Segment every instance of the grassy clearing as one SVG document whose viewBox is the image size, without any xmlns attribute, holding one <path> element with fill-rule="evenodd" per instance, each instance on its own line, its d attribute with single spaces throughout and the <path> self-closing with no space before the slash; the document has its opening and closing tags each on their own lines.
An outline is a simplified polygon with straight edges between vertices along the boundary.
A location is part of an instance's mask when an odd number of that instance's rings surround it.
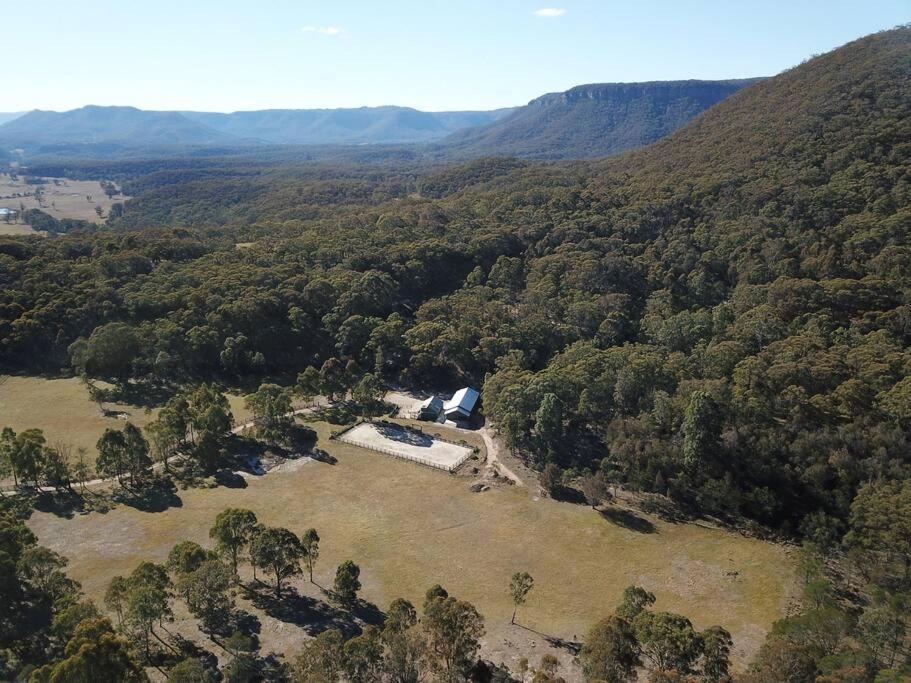
<svg viewBox="0 0 911 683">
<path fill-rule="evenodd" d="M 230 394 L 226 394 L 235 423 L 239 425 L 252 420 L 252 412 L 245 407 L 245 396 L 238 394 Z"/>
<path fill-rule="evenodd" d="M 129 198 L 119 195 L 109 198 L 102 189 L 99 181 L 81 181 L 59 178 L 47 178 L 48 183 L 40 185 L 28 185 L 20 175 L 16 181 L 7 174 L 0 174 L 0 207 L 4 207 L 17 211 L 37 208 L 57 219 L 67 218 L 78 219 L 98 223 L 103 223 L 114 203 L 123 202 Z M 35 191 L 39 186 L 45 194 L 40 202 L 34 196 Z M 102 217 L 98 216 L 96 207 L 102 208 Z M 9 228 L 16 227 L 1 222 L 0 226 Z M 20 230 L 24 226 L 18 220 Z M 6 234 L 23 234 L 10 232 Z"/>
<path fill-rule="evenodd" d="M 26 235 L 32 235 L 39 234 L 28 225 L 24 224 L 10 223 L 10 224 L 3 222 L 0 218 L 0 235 L 9 235 L 13 236 Z"/>
<path fill-rule="evenodd" d="M 487 619 L 486 653 L 498 660 L 510 657 L 524 632 L 508 625 L 512 607 L 506 589 L 511 573 L 526 569 L 537 581 L 527 605 L 520 610 L 520 622 L 536 631 L 566 638 L 581 638 L 592 623 L 612 610 L 625 587 L 633 582 L 657 593 L 657 607 L 689 615 L 699 628 L 719 623 L 733 632 L 736 660 L 741 664 L 754 653 L 769 626 L 784 611 L 793 577 L 792 564 L 784 548 L 698 525 L 672 525 L 652 518 L 653 533 L 642 533 L 615 525 L 587 507 L 530 497 L 522 488 L 501 488 L 478 494 L 468 492 L 468 480 L 329 440 L 330 425 L 316 422 L 320 446 L 337 458 L 337 465 L 312 462 L 249 480 L 246 488 L 181 491 L 181 505 L 156 514 L 122 506 L 106 514 L 86 514 L 69 519 L 36 512 L 29 524 L 42 542 L 70 558 L 69 572 L 98 601 L 112 575 L 128 573 L 141 560 L 163 561 L 173 543 L 189 538 L 208 546 L 207 532 L 217 513 L 228 506 L 250 507 L 265 524 L 286 526 L 299 534 L 312 525 L 321 533 L 323 549 L 315 579 L 324 586 L 330 586 L 335 566 L 349 557 L 362 567 L 363 595 L 384 610 L 392 599 L 402 596 L 420 604 L 424 590 L 437 581 L 455 595 L 474 602 Z M 293 652 L 304 638 L 300 630 L 261 614 L 263 650 Z M 537 659 L 544 650 L 527 652 Z"/>
<path fill-rule="evenodd" d="M 91 400 L 85 387 L 78 378 L 48 379 L 36 377 L 0 376 L 0 427 L 9 426 L 18 431 L 30 428 L 41 428 L 50 444 L 60 442 L 72 445 L 74 450 L 80 447 L 88 449 L 90 463 L 94 461 L 96 442 L 107 427 L 122 428 L 127 419 L 142 428 L 153 419 L 155 410 L 148 414 L 144 408 L 125 404 L 104 403 L 107 414 L 102 413 L 97 404 Z"/>
<path fill-rule="evenodd" d="M 122 428 L 127 420 L 140 427 L 145 427 L 156 416 L 157 408 L 147 413 L 146 408 L 122 403 L 104 403 L 107 414 L 103 414 L 96 403 L 91 400 L 85 387 L 78 378 L 48 379 L 37 377 L 0 376 L 0 427 L 9 426 L 18 431 L 34 427 L 42 429 L 49 443 L 63 442 L 73 446 L 73 450 L 82 447 L 88 450 L 90 462 L 94 460 L 96 442 L 107 427 Z M 227 394 L 235 421 L 238 425 L 253 418 L 251 412 L 244 407 L 244 395 Z M 100 386 L 108 386 L 103 382 L 95 382 Z"/>
</svg>

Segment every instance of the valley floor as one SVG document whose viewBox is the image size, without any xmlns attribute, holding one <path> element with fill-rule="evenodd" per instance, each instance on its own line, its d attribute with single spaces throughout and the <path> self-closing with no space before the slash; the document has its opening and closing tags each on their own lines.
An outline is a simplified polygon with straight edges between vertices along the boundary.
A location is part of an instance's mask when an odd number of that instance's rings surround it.
<svg viewBox="0 0 911 683">
<path fill-rule="evenodd" d="M 637 583 L 658 595 L 656 607 L 689 615 L 700 629 L 718 623 L 733 633 L 735 666 L 742 667 L 758 648 L 771 623 L 784 613 L 793 583 L 793 565 L 786 548 L 720 530 L 643 518 L 636 530 L 616 525 L 591 508 L 531 496 L 525 487 L 495 487 L 481 493 L 469 492 L 470 478 L 446 474 L 328 439 L 331 425 L 317 422 L 318 444 L 338 462 L 296 461 L 262 476 L 247 477 L 241 487 L 181 490 L 156 513 L 122 505 L 105 514 L 35 512 L 29 523 L 42 543 L 70 558 L 69 572 L 99 604 L 111 576 L 128 574 L 141 560 L 163 561 L 172 545 L 187 538 L 209 546 L 208 531 L 217 513 L 228 506 L 250 508 L 264 524 L 284 526 L 299 534 L 311 526 L 320 531 L 322 551 L 314 580 L 329 587 L 337 564 L 352 558 L 362 568 L 363 597 L 383 611 L 395 597 L 405 597 L 420 606 L 425 589 L 438 582 L 457 597 L 473 602 L 487 619 L 483 655 L 514 668 L 522 655 L 535 663 L 544 652 L 553 651 L 565 662 L 564 673 L 573 676 L 568 652 L 549 647 L 545 635 L 578 642 L 593 623 L 612 611 L 626 585 Z M 289 596 L 277 605 L 256 597 L 238 604 L 260 620 L 262 651 L 293 655 L 308 636 L 329 624 L 364 619 L 331 611 L 318 588 L 301 579 L 295 585 L 301 597 Z M 530 571 L 536 582 L 527 605 L 519 610 L 520 626 L 509 626 L 512 607 L 506 586 L 515 571 Z M 194 637 L 202 647 L 224 657 L 220 647 L 204 638 L 189 621 L 166 627 Z"/>
<path fill-rule="evenodd" d="M 22 176 L 14 180 L 9 174 L 0 173 L 0 208 L 6 208 L 17 212 L 21 210 L 38 209 L 57 219 L 76 219 L 101 224 L 108 215 L 113 204 L 119 202 L 125 202 L 128 198 L 119 193 L 109 198 L 98 180 L 86 180 L 82 181 L 64 178 L 43 178 L 46 182 L 40 185 L 29 185 Z M 17 218 L 11 225 L 0 219 L 0 234 L 29 234 L 35 232 Z M 36 190 L 40 190 L 43 196 L 35 197 Z"/>
</svg>

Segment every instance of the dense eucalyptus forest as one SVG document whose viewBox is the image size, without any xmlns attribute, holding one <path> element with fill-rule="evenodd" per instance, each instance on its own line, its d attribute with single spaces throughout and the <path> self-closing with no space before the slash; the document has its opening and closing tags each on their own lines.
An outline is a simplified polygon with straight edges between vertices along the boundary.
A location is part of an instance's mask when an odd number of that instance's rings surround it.
<svg viewBox="0 0 911 683">
<path fill-rule="evenodd" d="M 665 499 L 678 515 L 705 516 L 852 553 L 867 578 L 895 596 L 908 589 L 911 549 L 911 29 L 902 28 L 865 38 L 737 92 L 676 133 L 642 150 L 604 160 L 547 164 L 491 157 L 453 166 L 406 157 L 372 163 L 265 161 L 213 157 L 174 164 L 164 161 L 59 162 L 58 172 L 118 179 L 132 200 L 100 230 L 69 226 L 49 238 L 0 238 L 0 368 L 4 372 L 83 373 L 158 395 L 199 381 L 246 388 L 267 380 L 290 386 L 303 371 L 339 360 L 392 386 L 450 389 L 469 383 L 483 388 L 483 411 L 510 447 L 554 482 L 593 476 Z"/>
</svg>

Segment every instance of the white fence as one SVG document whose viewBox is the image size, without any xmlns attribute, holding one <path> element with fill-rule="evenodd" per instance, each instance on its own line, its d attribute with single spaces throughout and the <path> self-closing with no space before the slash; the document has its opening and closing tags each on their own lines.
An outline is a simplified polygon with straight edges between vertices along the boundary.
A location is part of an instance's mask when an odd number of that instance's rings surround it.
<svg viewBox="0 0 911 683">
<path fill-rule="evenodd" d="M 448 466 L 442 464 L 419 456 L 404 453 L 353 439 L 347 438 L 343 435 L 340 435 L 335 438 L 339 441 L 394 457 L 411 461 L 436 469 L 442 470 L 451 473 L 464 463 L 471 455 L 470 450 L 453 464 Z"/>
</svg>

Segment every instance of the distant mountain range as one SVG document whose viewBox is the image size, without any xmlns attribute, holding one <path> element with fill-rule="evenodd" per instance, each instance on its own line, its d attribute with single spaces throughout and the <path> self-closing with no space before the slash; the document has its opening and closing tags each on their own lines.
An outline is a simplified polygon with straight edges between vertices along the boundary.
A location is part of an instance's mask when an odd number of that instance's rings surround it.
<svg viewBox="0 0 911 683">
<path fill-rule="evenodd" d="M 233 137 L 191 120 L 177 112 L 144 111 L 131 107 L 105 107 L 92 105 L 61 113 L 38 110 L 31 111 L 0 126 L 0 141 L 8 146 L 26 147 L 38 145 L 122 143 L 137 146 L 170 145 L 200 145 L 225 144 L 234 141 Z"/>
<path fill-rule="evenodd" d="M 372 108 L 293 110 L 267 110 L 230 113 L 180 112 L 187 118 L 219 132 L 240 138 L 280 144 L 312 145 L 335 144 L 383 144 L 424 142 L 438 140 L 458 130 L 491 123 L 514 110 L 508 109 L 484 111 L 425 112 L 405 107 L 385 106 Z"/>
<path fill-rule="evenodd" d="M 91 145 L 110 153 L 111 146 L 126 148 L 191 147 L 252 147 L 264 145 L 348 145 L 431 144 L 430 153 L 440 156 L 471 157 L 497 155 L 550 159 L 598 157 L 642 147 L 680 128 L 706 109 L 757 79 L 724 81 L 683 81 L 586 85 L 540 97 L 521 107 L 484 111 L 426 112 L 394 106 L 349 109 L 269 110 L 230 113 L 150 111 L 129 107 L 88 106 L 66 112 L 34 111 L 19 115 L 0 113 L 0 148 L 37 151 L 58 146 L 79 146 L 80 153 L 91 155 Z"/>
<path fill-rule="evenodd" d="M 295 145 L 338 145 L 416 143 L 439 140 L 459 129 L 491 123 L 514 110 L 509 109 L 475 112 L 424 112 L 404 107 L 384 107 L 347 109 L 293 110 L 268 110 L 230 113 L 148 111 L 130 107 L 104 107 L 91 105 L 66 112 L 31 111 L 0 125 L 0 145 L 20 147 L 69 144 L 118 144 L 134 147 L 170 145 L 179 146 L 240 146 L 264 144 Z"/>
</svg>

